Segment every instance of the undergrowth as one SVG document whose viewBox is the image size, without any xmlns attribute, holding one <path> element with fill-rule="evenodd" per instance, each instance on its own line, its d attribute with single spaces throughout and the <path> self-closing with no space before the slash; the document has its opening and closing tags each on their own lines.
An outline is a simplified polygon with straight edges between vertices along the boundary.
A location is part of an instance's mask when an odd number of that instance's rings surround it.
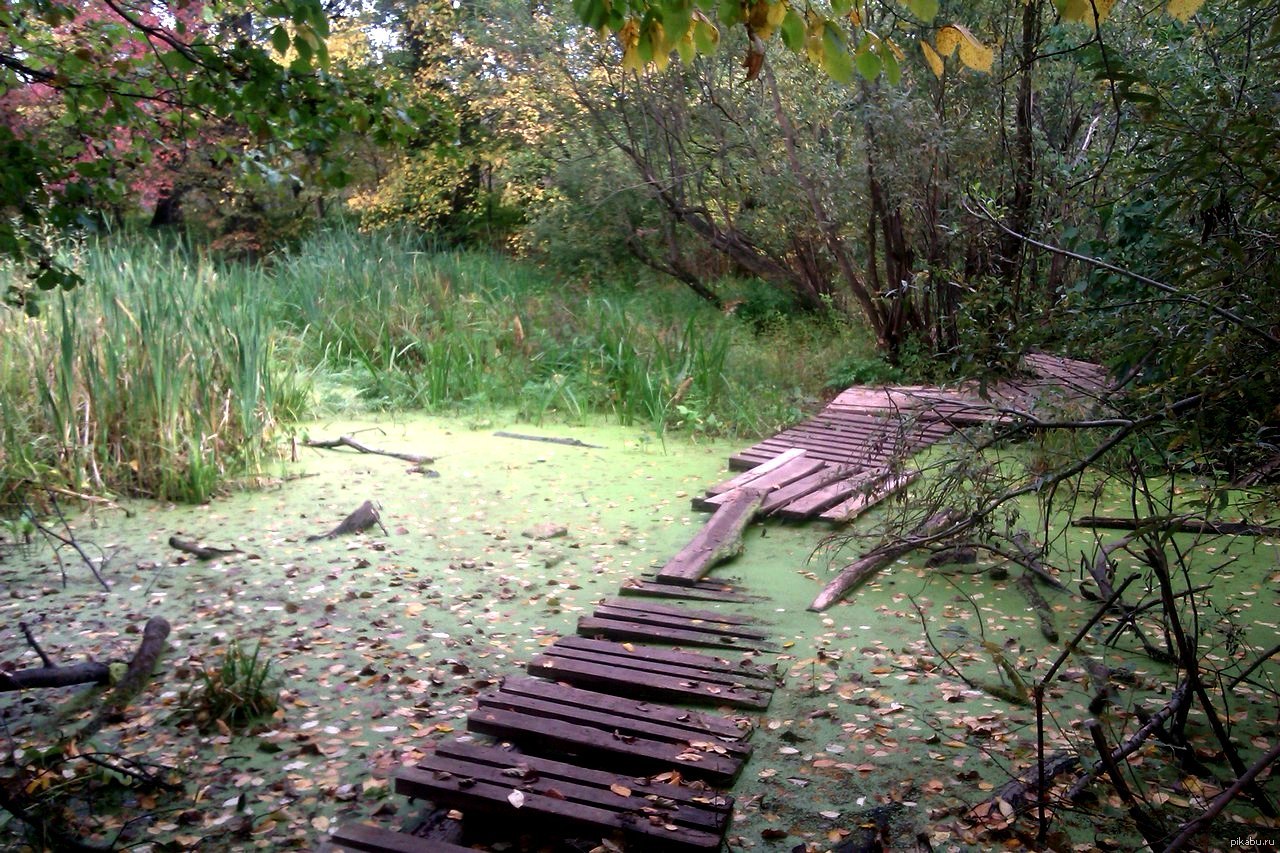
<svg viewBox="0 0 1280 853">
<path fill-rule="evenodd" d="M 359 409 L 447 412 L 514 410 L 525 420 L 573 422 L 600 414 L 657 432 L 752 437 L 778 429 L 820 401 L 828 366 L 866 348 L 864 333 L 826 318 L 773 315 L 769 323 L 719 312 L 681 287 L 663 283 L 565 282 L 532 264 L 485 252 L 427 252 L 411 237 L 334 229 L 314 236 L 290 252 L 255 264 L 219 261 L 196 247 L 122 237 L 79 247 L 70 260 L 89 282 L 78 290 L 48 295 L 39 318 L 0 309 L 0 516 L 12 515 L 48 487 L 80 493 L 141 495 L 188 502 L 204 501 L 270 461 L 282 432 L 307 415 L 348 413 Z"/>
</svg>

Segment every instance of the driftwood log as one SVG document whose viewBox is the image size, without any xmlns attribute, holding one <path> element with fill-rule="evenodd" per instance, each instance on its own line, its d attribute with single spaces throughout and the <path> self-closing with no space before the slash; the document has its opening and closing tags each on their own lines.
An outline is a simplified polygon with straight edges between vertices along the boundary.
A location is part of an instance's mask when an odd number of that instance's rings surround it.
<svg viewBox="0 0 1280 853">
<path fill-rule="evenodd" d="M 349 436 L 344 435 L 334 439 L 321 440 L 315 439 L 308 439 L 304 442 L 304 446 L 319 449 L 333 449 L 348 448 L 359 453 L 385 456 L 421 465 L 430 464 L 436 461 L 435 457 L 416 454 L 384 450 L 375 448 L 365 445 Z"/>
<path fill-rule="evenodd" d="M 911 531 L 907 537 L 877 547 L 843 569 L 818 595 L 808 609 L 815 612 L 824 611 L 891 562 L 926 543 L 930 537 L 952 525 L 961 516 L 957 510 L 949 508 L 932 515 Z"/>
<path fill-rule="evenodd" d="M 312 542 L 361 532 L 376 525 L 381 529 L 384 535 L 389 535 L 381 521 L 378 509 L 372 501 L 366 500 L 334 528 L 326 533 L 309 535 L 306 541 Z"/>
</svg>

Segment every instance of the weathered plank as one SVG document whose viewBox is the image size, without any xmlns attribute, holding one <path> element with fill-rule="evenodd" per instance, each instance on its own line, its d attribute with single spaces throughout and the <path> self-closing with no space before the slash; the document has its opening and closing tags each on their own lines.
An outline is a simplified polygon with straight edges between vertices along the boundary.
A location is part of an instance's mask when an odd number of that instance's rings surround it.
<svg viewBox="0 0 1280 853">
<path fill-rule="evenodd" d="M 582 687 L 623 694 L 629 696 L 754 709 L 767 709 L 772 691 L 754 688 L 750 683 L 727 684 L 712 676 L 701 676 L 692 668 L 687 676 L 623 668 L 615 663 L 595 660 L 582 660 L 562 655 L 541 654 L 533 657 L 526 669 L 532 675 L 570 683 Z"/>
<path fill-rule="evenodd" d="M 861 466 L 828 466 L 813 474 L 771 492 L 762 503 L 760 511 L 761 515 L 769 515 L 798 499 L 836 483 L 848 480 L 865 469 Z"/>
<path fill-rule="evenodd" d="M 618 593 L 623 596 L 741 603 L 758 600 L 759 596 L 753 596 L 736 591 L 732 586 L 717 584 L 701 581 L 691 586 L 664 583 L 642 577 L 625 579 Z"/>
<path fill-rule="evenodd" d="M 751 656 L 727 658 L 705 653 L 674 650 L 572 636 L 560 638 L 544 652 L 551 654 L 573 654 L 579 656 L 587 655 L 621 666 L 634 668 L 675 667 L 694 677 L 708 677 L 714 674 L 732 683 L 742 680 L 761 683 L 766 689 L 774 683 L 775 673 L 772 668 L 760 664 Z"/>
<path fill-rule="evenodd" d="M 825 468 L 827 464 L 820 460 L 812 459 L 805 456 L 797 456 L 787 463 L 762 475 L 741 488 L 715 495 L 693 498 L 694 509 L 705 510 L 713 510 L 735 499 L 744 490 L 756 491 L 766 493 L 808 476 Z"/>
<path fill-rule="evenodd" d="M 775 644 L 767 640 L 724 633 L 714 629 L 705 630 L 673 627 L 668 625 L 634 621 L 606 616 L 588 616 L 579 618 L 577 632 L 584 637 L 599 637 L 622 641 L 666 643 L 704 648 L 729 648 L 767 652 L 780 651 Z"/>
<path fill-rule="evenodd" d="M 886 478 L 874 486 L 871 490 L 857 494 L 821 513 L 820 518 L 839 523 L 850 521 L 866 510 L 904 488 L 920 477 L 920 471 L 910 471 Z"/>
<path fill-rule="evenodd" d="M 740 621 L 723 620 L 714 612 L 685 610 L 681 608 L 665 608 L 661 610 L 644 610 L 601 604 L 591 613 L 593 617 L 710 633 L 763 641 L 768 641 L 771 635 Z"/>
<path fill-rule="evenodd" d="M 709 488 L 706 492 L 708 496 L 729 492 L 746 486 L 759 477 L 772 471 L 796 458 L 804 455 L 804 450 L 797 448 L 793 448 L 766 461 L 750 470 Z"/>
<path fill-rule="evenodd" d="M 455 739 L 439 742 L 433 754 L 438 757 L 465 760 L 479 767 L 489 767 L 509 771 L 502 776 L 528 783 L 536 777 L 555 784 L 558 779 L 609 790 L 622 779 L 635 795 L 647 800 L 660 810 L 671 808 L 671 804 L 720 813 L 727 824 L 734 802 L 733 797 L 711 789 L 701 781 L 671 781 L 672 777 L 664 773 L 657 779 L 646 777 L 619 777 L 616 773 L 526 754 L 514 749 L 497 746 L 487 746 Z"/>
<path fill-rule="evenodd" d="M 659 604 L 651 602 L 638 602 L 633 599 L 613 597 L 600 600 L 599 605 L 620 609 L 706 619 L 740 625 L 760 624 L 765 621 L 753 615 L 712 610 L 703 610 Z"/>
<path fill-rule="evenodd" d="M 666 583 L 690 585 L 700 579 L 715 565 L 738 554 L 742 549 L 741 537 L 743 529 L 754 518 L 763 499 L 762 493 L 751 489 L 743 489 L 736 493 L 734 499 L 720 507 L 693 540 L 658 572 L 658 580 Z"/>
<path fill-rule="evenodd" d="M 421 838 L 408 833 L 394 831 L 368 824 L 342 824 L 331 835 L 331 845 L 337 849 L 370 853 L 474 853 L 473 849 L 446 842 Z"/>
<path fill-rule="evenodd" d="M 525 713 L 481 706 L 467 717 L 467 730 L 517 742 L 527 751 L 574 756 L 581 763 L 592 763 L 629 773 L 655 773 L 678 768 L 683 776 L 703 779 L 713 784 L 730 785 L 743 763 L 737 757 L 715 751 L 720 745 L 707 740 L 699 747 L 636 735 L 624 734 L 593 725 L 550 719 L 539 713 Z"/>
<path fill-rule="evenodd" d="M 546 721 L 558 721 L 609 732 L 624 740 L 636 739 L 685 746 L 691 742 L 715 741 L 724 752 L 716 751 L 744 762 L 751 755 L 752 747 L 740 738 L 721 739 L 712 732 L 683 724 L 673 725 L 650 718 L 634 715 L 620 715 L 609 711 L 562 703 L 553 698 L 545 698 L 511 690 L 501 689 L 479 695 L 477 710 L 494 709 L 527 715 Z"/>
<path fill-rule="evenodd" d="M 750 719 L 721 716 L 581 689 L 541 679 L 519 676 L 508 676 L 501 684 L 500 693 L 553 702 L 570 707 L 588 709 L 612 715 L 618 719 L 640 719 L 657 722 L 704 738 L 713 737 L 724 740 L 744 740 L 751 732 Z"/>
<path fill-rule="evenodd" d="M 620 831 L 640 847 L 651 850 L 716 850 L 721 842 L 723 830 L 710 830 L 667 819 L 669 812 L 658 808 L 653 801 L 631 796 L 625 797 L 607 788 L 597 793 L 567 779 L 545 786 L 516 777 L 506 777 L 500 782 L 485 780 L 483 770 L 447 759 L 440 759 L 441 767 L 432 769 L 432 759 L 428 759 L 423 767 L 402 768 L 396 775 L 396 789 L 398 793 L 456 807 L 469 814 L 489 815 L 505 824 L 517 822 L 521 828 L 540 829 L 561 838 L 579 832 L 590 835 Z M 463 769 L 480 775 L 464 775 L 445 768 Z M 682 806 L 673 813 L 694 813 Z M 651 810 L 657 821 L 649 821 L 647 810 Z M 618 802 L 612 802 L 605 796 L 606 792 Z"/>
<path fill-rule="evenodd" d="M 777 517 L 794 520 L 809 519 L 861 492 L 869 491 L 887 476 L 888 472 L 883 469 L 865 469 L 859 474 L 831 484 L 794 500 L 774 512 Z"/>
</svg>

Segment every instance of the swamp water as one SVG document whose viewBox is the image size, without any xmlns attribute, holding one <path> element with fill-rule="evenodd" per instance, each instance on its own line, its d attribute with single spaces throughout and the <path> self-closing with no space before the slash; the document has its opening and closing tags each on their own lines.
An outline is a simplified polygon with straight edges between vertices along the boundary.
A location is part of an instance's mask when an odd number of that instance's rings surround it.
<svg viewBox="0 0 1280 853">
<path fill-rule="evenodd" d="M 56 661 L 130 658 L 144 620 L 158 614 L 173 623 L 168 649 L 153 680 L 126 715 L 80 748 L 122 752 L 177 769 L 181 794 L 123 794 L 109 807 L 82 808 L 99 841 L 111 840 L 127 820 L 150 813 L 125 836 L 158 849 L 279 849 L 313 847 L 339 822 L 366 819 L 391 828 L 413 823 L 418 807 L 390 793 L 387 777 L 399 765 L 415 762 L 429 741 L 462 734 L 474 694 L 512 673 L 633 576 L 662 564 L 694 535 L 707 516 L 689 509 L 691 496 L 727 476 L 724 462 L 740 445 L 667 439 L 613 426 L 533 428 L 486 421 L 415 418 L 371 423 L 315 423 L 305 431 L 316 440 L 351 434 L 372 447 L 438 457 L 425 474 L 396 459 L 298 447 L 298 462 L 281 466 L 281 484 L 191 508 L 130 502 L 131 517 L 103 507 L 71 521 L 78 540 L 108 556 L 102 572 L 114 589 L 103 593 L 71 551 L 63 550 L 67 587 L 48 548 L 4 556 L 0 666 L 38 666 L 16 626 L 24 620 Z M 1062 648 L 1040 638 L 1035 617 L 1012 587 L 966 567 L 959 573 L 923 569 L 922 556 L 900 561 L 825 615 L 805 611 L 824 583 L 854 552 L 828 554 L 820 548 L 827 527 L 769 523 L 748 528 L 744 555 L 713 572 L 764 598 L 750 605 L 713 605 L 767 619 L 784 653 L 759 657 L 776 668 L 782 681 L 752 740 L 756 752 L 731 793 L 738 799 L 728 841 L 733 849 L 828 850 L 855 834 L 870 808 L 888 806 L 892 849 L 978 850 L 1019 844 L 1008 831 L 959 819 L 1033 759 L 1034 713 L 967 688 L 941 661 L 935 645 L 977 683 L 1000 684 L 1002 661 L 1033 683 Z M 282 689 L 277 718 L 250 731 L 192 726 L 186 698 L 230 642 L 260 647 Z M 1277 541 L 1241 539 L 1239 558 L 1219 581 L 1221 609 L 1235 609 L 1232 644 L 1266 648 L 1277 643 Z M 44 747 L 77 719 L 63 704 L 81 688 L 0 694 L 2 755 Z M 1136 845 L 1106 794 L 1086 811 L 1055 816 L 1056 847 L 1083 850 Z M 1093 755 L 1082 729 L 1092 689 L 1074 661 L 1050 691 L 1049 750 L 1071 746 Z M 1243 692 L 1231 718 L 1243 744 L 1275 742 L 1278 710 L 1262 693 Z M 1174 824 L 1198 814 L 1211 792 L 1165 772 L 1159 801 Z M 1142 696 L 1158 705 L 1164 673 L 1145 657 L 1110 653 L 1108 663 L 1127 663 L 1134 676 L 1121 707 Z M 310 543 L 367 499 L 381 504 L 382 531 Z M 166 540 L 175 535 L 245 552 L 211 563 L 181 562 Z M 1087 601 L 1047 591 L 1064 642 L 1093 610 Z M 1094 537 L 1084 530 L 1058 542 L 1058 565 L 1074 565 Z M 575 438 L 593 448 L 499 437 L 496 429 Z M 1247 809 L 1238 837 L 1271 838 Z M 13 821 L 0 828 L 0 842 L 18 848 L 22 829 Z M 563 526 L 565 535 L 537 539 L 539 525 Z M 874 530 L 883 507 L 858 522 L 857 530 Z M 1269 664 L 1254 679 L 1280 678 Z M 1221 564 L 1220 542 L 1204 556 Z M 1022 508 L 1034 530 L 1034 504 Z"/>
</svg>

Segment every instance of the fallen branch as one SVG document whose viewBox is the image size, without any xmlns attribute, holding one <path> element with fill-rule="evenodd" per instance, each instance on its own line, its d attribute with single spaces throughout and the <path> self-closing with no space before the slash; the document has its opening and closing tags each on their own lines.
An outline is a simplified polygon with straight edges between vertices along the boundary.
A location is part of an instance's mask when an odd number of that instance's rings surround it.
<svg viewBox="0 0 1280 853">
<path fill-rule="evenodd" d="M 349 436 L 344 435 L 334 439 L 324 440 L 308 439 L 303 442 L 305 446 L 318 449 L 331 449 L 348 448 L 363 454 L 381 455 L 417 464 L 432 464 L 437 458 L 423 455 L 382 450 L 367 446 Z"/>
<path fill-rule="evenodd" d="M 61 667 L 46 655 L 36 642 L 26 625 L 22 623 L 20 628 L 45 665 L 41 667 L 0 673 L 0 692 L 29 689 L 62 687 L 77 684 L 94 683 L 104 685 L 111 683 L 110 663 L 86 662 Z M 156 644 L 161 644 L 169 629 L 167 621 L 155 616 L 144 629 L 143 638 L 130 669 L 145 662 L 145 657 L 149 655 L 153 664 L 160 651 Z M 152 626 L 157 620 L 163 624 L 163 633 L 157 637 L 160 625 Z"/>
<path fill-rule="evenodd" d="M 389 534 L 380 519 L 379 511 L 372 501 L 367 500 L 328 533 L 311 535 L 306 538 L 308 542 L 334 538 L 338 536 L 361 532 L 375 525 L 380 528 L 385 536 Z"/>
<path fill-rule="evenodd" d="M 1104 599 L 1111 597 L 1113 590 L 1113 583 L 1115 564 L 1111 559 L 1111 555 L 1116 551 L 1127 547 L 1132 541 L 1131 537 L 1126 536 L 1099 548 L 1092 562 L 1088 561 L 1082 553 L 1081 560 L 1097 587 L 1099 596 Z"/>
<path fill-rule="evenodd" d="M 949 508 L 932 515 L 911 531 L 906 538 L 879 546 L 844 568 L 836 578 L 830 581 L 809 607 L 810 611 L 821 612 L 834 604 L 889 563 L 919 547 L 931 543 L 938 532 L 956 523 L 960 516 L 956 510 Z"/>
<path fill-rule="evenodd" d="M 154 616 L 146 623 L 138 649 L 127 667 L 125 672 L 99 706 L 94 716 L 73 736 L 76 741 L 83 742 L 94 735 L 111 719 L 121 715 L 130 702 L 143 688 L 151 677 L 171 629 L 170 625 L 164 617 Z"/>
<path fill-rule="evenodd" d="M 1234 677 L 1228 685 L 1228 689 L 1234 690 L 1237 686 L 1263 664 L 1268 660 L 1280 652 L 1280 644 L 1277 644 L 1266 651 L 1240 673 Z"/>
<path fill-rule="evenodd" d="M 1015 587 L 1020 591 L 1038 618 L 1041 633 L 1050 642 L 1056 642 L 1060 639 L 1054 622 L 1052 610 L 1047 602 L 1034 585 L 1031 573 L 1023 572 L 1014 583 Z"/>
<path fill-rule="evenodd" d="M 586 443 L 574 438 L 548 437 L 502 431 L 495 431 L 494 436 L 520 440 L 558 444 L 576 447 L 596 449 L 604 449 L 600 446 Z"/>
<path fill-rule="evenodd" d="M 1184 681 L 1176 688 L 1169 701 L 1146 720 L 1142 726 L 1110 752 L 1110 758 L 1113 763 L 1119 763 L 1142 747 L 1145 742 L 1162 727 L 1164 722 L 1180 709 L 1189 695 L 1187 683 Z M 1068 802 L 1075 802 L 1104 769 L 1104 764 L 1100 759 L 1073 783 L 1066 796 Z"/>
<path fill-rule="evenodd" d="M 1057 753 L 1046 758 L 1044 764 L 1029 769 L 1020 776 L 1013 778 L 995 790 L 989 799 L 971 808 L 968 815 L 971 819 L 980 819 L 999 807 L 1000 801 L 1009 805 L 1016 813 L 1028 808 L 1039 799 L 1040 785 L 1049 786 L 1057 776 L 1075 769 L 1079 763 L 1078 758 L 1072 753 Z"/>
<path fill-rule="evenodd" d="M 1011 538 L 1022 558 L 1017 562 L 1033 573 L 1046 584 L 1060 591 L 1067 591 L 1066 586 L 1047 570 L 1041 561 L 1039 553 L 1031 544 L 1029 534 L 1025 531 L 1020 531 Z"/>
<path fill-rule="evenodd" d="M 243 552 L 238 547 L 224 548 L 212 546 L 201 545 L 193 541 L 182 539 L 176 536 L 171 536 L 167 542 L 170 546 L 178 550 L 194 555 L 197 559 L 204 561 Z"/>
<path fill-rule="evenodd" d="M 1165 834 L 1151 814 L 1138 803 L 1112 755 L 1111 751 L 1106 742 L 1099 720 L 1093 719 L 1088 722 L 1086 726 L 1097 750 L 1102 764 L 1116 792 L 1125 804 L 1129 815 L 1144 839 L 1154 850 Z"/>
<path fill-rule="evenodd" d="M 1260 773 L 1280 758 L 1280 743 L 1276 743 L 1238 778 L 1231 786 L 1216 797 L 1203 814 L 1184 825 L 1179 833 L 1165 849 L 1165 853 L 1175 853 L 1188 845 L 1193 837 L 1222 812 L 1224 808 L 1242 792 L 1253 784 Z"/>
<path fill-rule="evenodd" d="M 1269 537 L 1280 536 L 1280 527 L 1268 526 L 1242 522 L 1207 522 L 1184 516 L 1130 518 L 1091 516 L 1085 516 L 1071 521 L 1074 527 L 1126 530 L 1168 530 L 1174 532 L 1220 535 L 1264 536 Z"/>
</svg>

